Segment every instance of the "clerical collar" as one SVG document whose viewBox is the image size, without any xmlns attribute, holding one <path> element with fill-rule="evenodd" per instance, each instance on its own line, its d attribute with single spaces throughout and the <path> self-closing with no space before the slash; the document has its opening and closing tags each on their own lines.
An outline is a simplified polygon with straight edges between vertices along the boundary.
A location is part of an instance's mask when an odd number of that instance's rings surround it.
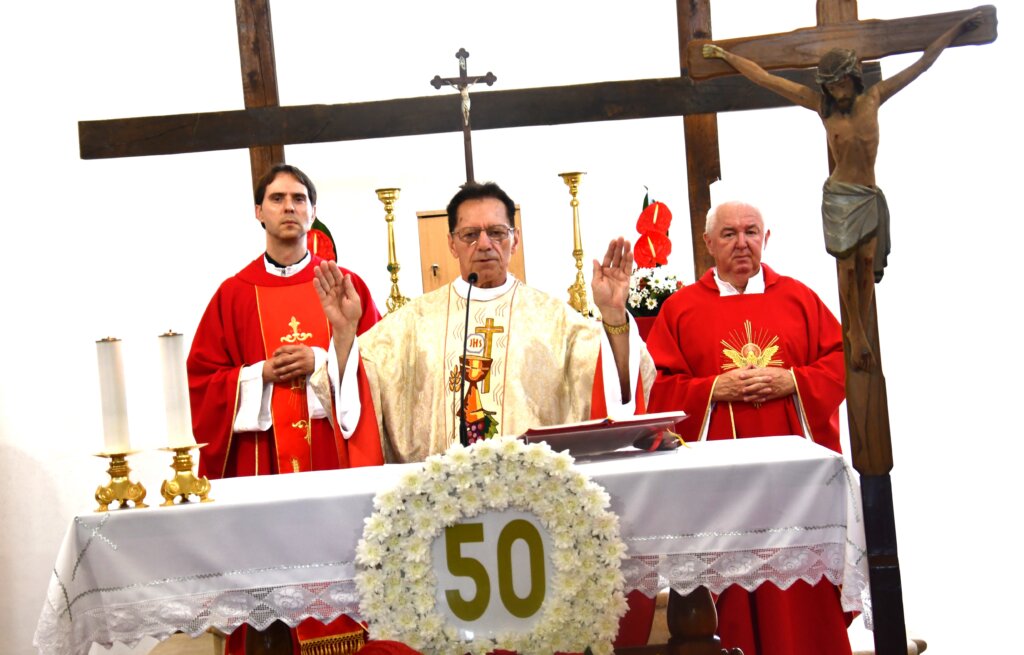
<svg viewBox="0 0 1024 655">
<path fill-rule="evenodd" d="M 483 288 L 474 286 L 471 296 L 472 300 L 488 301 L 496 299 L 511 290 L 519 281 L 509 272 L 505 283 L 499 286 L 490 288 Z M 465 298 L 469 287 L 468 283 L 461 277 L 458 277 L 452 283 L 453 288 L 460 297 Z"/>
<path fill-rule="evenodd" d="M 290 265 L 283 265 L 277 262 L 265 252 L 264 261 L 266 270 L 269 274 L 281 277 L 290 277 L 303 270 L 311 262 L 311 256 L 308 249 L 304 256 L 297 263 Z"/>
<path fill-rule="evenodd" d="M 717 267 L 713 268 L 714 274 L 714 279 L 722 297 L 740 295 L 763 294 L 765 290 L 764 271 L 763 265 L 757 273 L 748 279 L 745 290 L 741 292 L 735 288 L 732 284 L 720 278 L 717 273 Z"/>
</svg>

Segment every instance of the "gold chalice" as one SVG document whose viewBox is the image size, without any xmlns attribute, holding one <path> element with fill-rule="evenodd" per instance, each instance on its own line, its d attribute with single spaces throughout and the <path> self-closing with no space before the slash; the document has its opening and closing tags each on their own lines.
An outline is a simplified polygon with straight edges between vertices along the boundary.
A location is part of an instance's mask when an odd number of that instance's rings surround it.
<svg viewBox="0 0 1024 655">
<path fill-rule="evenodd" d="M 464 358 L 459 356 L 464 378 L 469 382 L 469 390 L 466 396 L 465 406 L 466 422 L 477 422 L 487 415 L 483 409 L 478 388 L 478 383 L 485 379 L 489 372 L 492 362 L 491 358 L 470 355 Z"/>
</svg>

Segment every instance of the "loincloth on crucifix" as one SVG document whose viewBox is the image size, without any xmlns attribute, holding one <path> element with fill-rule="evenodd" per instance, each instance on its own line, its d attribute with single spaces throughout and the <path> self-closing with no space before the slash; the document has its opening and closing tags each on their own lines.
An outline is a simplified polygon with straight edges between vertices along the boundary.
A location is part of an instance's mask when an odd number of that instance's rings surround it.
<svg viewBox="0 0 1024 655">
<path fill-rule="evenodd" d="M 881 281 L 891 245 L 890 232 L 890 217 L 885 196 L 879 188 L 828 179 L 823 186 L 821 207 L 826 250 L 835 257 L 844 258 L 851 255 L 854 250 L 871 239 L 877 237 L 874 261 L 874 275 L 876 283 Z"/>
</svg>

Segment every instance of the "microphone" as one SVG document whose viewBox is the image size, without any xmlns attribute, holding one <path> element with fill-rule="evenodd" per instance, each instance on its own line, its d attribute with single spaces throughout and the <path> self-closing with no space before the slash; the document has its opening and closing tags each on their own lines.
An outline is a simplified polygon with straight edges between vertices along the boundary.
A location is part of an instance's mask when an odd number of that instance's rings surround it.
<svg viewBox="0 0 1024 655">
<path fill-rule="evenodd" d="M 464 345 L 462 362 L 460 391 L 461 403 L 460 443 L 464 446 L 468 446 L 469 444 L 466 411 L 466 395 L 465 391 L 466 375 L 466 359 L 468 352 L 468 329 L 470 310 L 470 296 L 473 285 L 478 281 L 478 274 L 472 271 L 467 278 L 468 285 L 466 300 L 466 314 L 464 330 Z"/>
</svg>

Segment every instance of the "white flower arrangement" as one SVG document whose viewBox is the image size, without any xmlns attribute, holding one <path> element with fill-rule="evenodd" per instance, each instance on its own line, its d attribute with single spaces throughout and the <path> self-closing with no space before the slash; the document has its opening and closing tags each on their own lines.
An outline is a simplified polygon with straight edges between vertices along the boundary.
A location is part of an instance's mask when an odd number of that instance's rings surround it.
<svg viewBox="0 0 1024 655">
<path fill-rule="evenodd" d="M 609 495 L 575 468 L 571 455 L 554 452 L 546 443 L 528 444 L 509 436 L 476 442 L 467 448 L 455 443 L 444 455 L 430 456 L 419 469 L 406 474 L 396 488 L 376 494 L 373 515 L 367 518 L 356 554 L 356 581 L 361 600 L 361 613 L 375 638 L 398 640 L 427 653 L 486 653 L 500 648 L 525 653 L 581 652 L 588 647 L 596 655 L 610 655 L 621 617 L 627 608 L 620 564 L 627 550 L 620 538 L 618 516 L 608 511 Z M 532 513 L 550 534 L 553 549 L 549 592 L 530 633 L 462 638 L 435 606 L 437 579 L 430 565 L 432 543 L 449 525 L 485 512 L 508 509 Z"/>
<path fill-rule="evenodd" d="M 667 273 L 662 266 L 650 268 L 638 267 L 633 273 L 630 280 L 630 287 L 627 303 L 630 312 L 636 316 L 652 316 L 656 314 L 662 302 L 672 294 L 683 286 L 682 282 L 678 280 L 675 274 Z"/>
</svg>

